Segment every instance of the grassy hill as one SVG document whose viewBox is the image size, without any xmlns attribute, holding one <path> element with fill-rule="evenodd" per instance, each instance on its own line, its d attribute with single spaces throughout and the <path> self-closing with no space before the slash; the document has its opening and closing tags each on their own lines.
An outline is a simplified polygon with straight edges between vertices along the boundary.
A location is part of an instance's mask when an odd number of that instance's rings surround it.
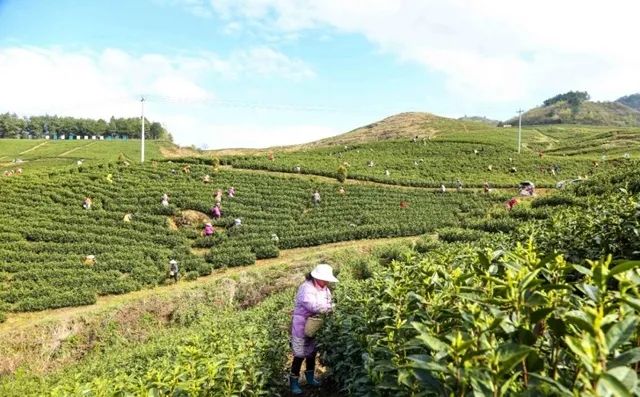
<svg viewBox="0 0 640 397">
<path fill-rule="evenodd" d="M 275 148 L 259 152 L 222 156 L 222 161 L 238 168 L 259 169 L 284 172 L 295 172 L 300 166 L 300 173 L 335 177 L 339 166 L 347 167 L 348 178 L 411 186 L 438 187 L 442 184 L 451 188 L 459 178 L 467 186 L 481 187 L 485 181 L 495 186 L 509 187 L 527 178 L 543 186 L 554 186 L 558 181 L 588 175 L 595 171 L 594 161 L 601 167 L 615 167 L 616 163 L 609 160 L 640 156 L 640 127 L 607 127 L 579 125 L 524 126 L 522 133 L 522 154 L 516 154 L 517 128 L 503 128 L 476 122 L 467 122 L 435 116 L 427 113 L 402 113 L 338 136 L 295 147 Z"/>
<path fill-rule="evenodd" d="M 640 126 L 640 111 L 618 102 L 595 102 L 585 101 L 574 107 L 565 101 L 561 101 L 551 105 L 533 108 L 522 115 L 522 125 L 568 124 L 590 125 L 605 126 Z M 507 124 L 517 125 L 519 119 L 515 117 L 504 122 Z"/>
<path fill-rule="evenodd" d="M 121 155 L 132 161 L 140 161 L 140 140 L 121 141 L 77 140 L 37 140 L 15 139 L 0 139 L 0 173 L 6 170 L 21 168 L 26 174 L 36 170 L 75 165 L 77 161 L 82 160 L 84 165 L 91 165 L 106 161 L 116 161 Z M 149 160 L 164 158 L 163 150 L 170 151 L 175 149 L 175 145 L 166 141 L 145 140 L 145 158 Z"/>
<path fill-rule="evenodd" d="M 327 138 L 304 145 L 300 147 L 309 147 L 360 143 L 378 141 L 402 139 L 411 139 L 417 136 L 419 140 L 432 138 L 442 133 L 457 131 L 475 132 L 489 130 L 489 126 L 483 123 L 474 121 L 468 122 L 438 116 L 428 113 L 409 112 L 398 114 L 334 137 Z"/>
</svg>

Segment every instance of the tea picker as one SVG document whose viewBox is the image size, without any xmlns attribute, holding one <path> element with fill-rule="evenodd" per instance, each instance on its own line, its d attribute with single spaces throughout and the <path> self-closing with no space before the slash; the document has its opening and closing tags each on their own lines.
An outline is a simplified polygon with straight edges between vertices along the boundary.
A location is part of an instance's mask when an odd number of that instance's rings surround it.
<svg viewBox="0 0 640 397">
<path fill-rule="evenodd" d="M 169 276 L 173 278 L 175 283 L 179 282 L 178 281 L 179 270 L 178 263 L 176 260 L 172 259 L 169 263 Z"/>
<path fill-rule="evenodd" d="M 206 237 L 211 236 L 214 234 L 215 230 L 210 222 L 207 222 L 205 225 L 203 232 L 203 235 Z"/>
<path fill-rule="evenodd" d="M 299 381 L 301 367 L 304 360 L 306 367 L 305 378 L 308 385 L 316 387 L 320 386 L 320 382 L 314 378 L 315 362 L 317 351 L 315 334 L 322 325 L 322 320 L 318 315 L 332 311 L 334 306 L 331 293 L 328 287 L 329 283 L 338 281 L 334 275 L 332 267 L 327 264 L 318 264 L 310 273 L 306 275 L 306 279 L 299 287 L 296 295 L 292 321 L 291 336 L 291 346 L 293 353 L 293 358 L 289 380 L 291 393 L 295 395 L 303 394 Z"/>
<path fill-rule="evenodd" d="M 315 190 L 313 194 L 312 195 L 312 201 L 315 206 L 319 205 L 321 200 L 321 198 L 320 194 L 318 190 Z"/>
</svg>

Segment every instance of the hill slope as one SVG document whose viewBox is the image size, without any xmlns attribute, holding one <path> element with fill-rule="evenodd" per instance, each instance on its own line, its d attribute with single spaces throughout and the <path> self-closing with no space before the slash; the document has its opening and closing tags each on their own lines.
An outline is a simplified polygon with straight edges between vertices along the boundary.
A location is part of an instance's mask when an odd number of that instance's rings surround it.
<svg viewBox="0 0 640 397">
<path fill-rule="evenodd" d="M 75 165 L 77 161 L 82 161 L 85 166 L 101 162 L 117 160 L 121 155 L 132 161 L 137 161 L 140 157 L 140 140 L 101 141 L 97 140 L 55 140 L 33 139 L 0 139 L 0 171 L 22 168 L 26 174 L 41 169 L 50 169 L 54 167 Z M 163 151 L 177 148 L 174 144 L 168 141 L 148 140 L 145 143 L 145 156 L 148 160 L 165 158 Z"/>
<path fill-rule="evenodd" d="M 343 134 L 302 145 L 300 147 L 317 146 L 326 146 L 334 144 L 350 144 L 375 141 L 405 139 L 411 139 L 417 136 L 420 139 L 434 137 L 443 132 L 462 131 L 472 131 L 487 130 L 491 127 L 482 122 L 472 121 L 463 121 L 447 118 L 424 112 L 407 112 L 394 115 Z"/>
<path fill-rule="evenodd" d="M 630 95 L 621 97 L 615 101 L 636 110 L 640 111 L 640 93 Z"/>
<path fill-rule="evenodd" d="M 561 101 L 551 105 L 533 108 L 522 115 L 522 125 L 529 125 L 560 124 L 575 124 L 590 125 L 613 126 L 640 126 L 640 111 L 629 107 L 622 103 L 616 102 L 594 102 L 586 101 L 576 106 L 571 105 L 565 101 Z M 504 122 L 507 124 L 517 124 L 519 118 L 515 117 Z"/>
</svg>

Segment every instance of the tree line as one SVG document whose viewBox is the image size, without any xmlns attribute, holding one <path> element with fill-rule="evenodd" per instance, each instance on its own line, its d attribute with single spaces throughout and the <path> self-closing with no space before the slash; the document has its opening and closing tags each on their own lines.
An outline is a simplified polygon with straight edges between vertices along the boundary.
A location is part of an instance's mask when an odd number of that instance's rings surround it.
<svg viewBox="0 0 640 397">
<path fill-rule="evenodd" d="M 569 91 L 569 92 L 562 94 L 557 95 L 544 101 L 543 104 L 545 106 L 549 106 L 558 102 L 565 101 L 572 106 L 577 106 L 581 104 L 581 103 L 590 99 L 590 95 L 585 91 L 581 92 L 582 91 Z"/>
<path fill-rule="evenodd" d="M 103 119 L 95 119 L 53 116 L 47 115 L 41 116 L 20 117 L 13 113 L 0 114 L 0 138 L 30 138 L 34 139 L 63 134 L 67 135 L 125 136 L 131 139 L 139 139 L 141 135 L 141 118 L 116 118 L 112 116 L 107 122 Z M 152 139 L 172 140 L 171 134 L 158 122 L 152 122 L 145 118 L 145 138 Z"/>
</svg>

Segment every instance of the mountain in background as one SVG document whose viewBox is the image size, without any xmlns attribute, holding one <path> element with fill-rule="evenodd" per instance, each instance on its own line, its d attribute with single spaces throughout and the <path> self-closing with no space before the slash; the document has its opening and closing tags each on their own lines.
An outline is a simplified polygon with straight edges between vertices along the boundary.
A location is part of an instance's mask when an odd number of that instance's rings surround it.
<svg viewBox="0 0 640 397">
<path fill-rule="evenodd" d="M 587 92 L 571 91 L 545 100 L 543 105 L 529 110 L 522 115 L 522 125 L 573 124 L 615 126 L 640 126 L 640 95 L 637 94 L 621 98 L 614 102 L 597 102 L 589 101 L 589 96 Z M 514 124 L 518 123 L 518 118 L 514 117 L 504 122 L 506 124 Z"/>
<path fill-rule="evenodd" d="M 484 123 L 491 126 L 497 126 L 500 122 L 501 121 L 497 120 L 490 119 L 484 116 L 468 116 L 464 116 L 459 118 L 456 120 L 462 121 L 466 121 L 479 122 Z"/>
<path fill-rule="evenodd" d="M 636 110 L 640 111 L 640 93 L 635 93 L 637 94 L 627 95 L 629 96 L 624 96 L 616 100 L 615 102 L 620 103 L 629 107 Z"/>
</svg>

